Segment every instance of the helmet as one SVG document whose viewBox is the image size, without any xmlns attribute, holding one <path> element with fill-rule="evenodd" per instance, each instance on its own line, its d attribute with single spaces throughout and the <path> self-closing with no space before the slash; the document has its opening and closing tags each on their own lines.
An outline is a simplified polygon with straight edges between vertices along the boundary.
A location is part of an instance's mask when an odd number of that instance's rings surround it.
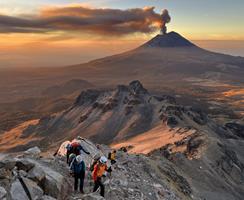
<svg viewBox="0 0 244 200">
<path fill-rule="evenodd" d="M 107 163 L 107 158 L 104 156 L 102 156 L 99 161 L 100 163 L 105 164 Z"/>
<path fill-rule="evenodd" d="M 81 161 L 83 160 L 81 155 L 77 155 L 79 156 L 76 156 L 76 161 L 79 163 L 83 162 Z"/>
</svg>

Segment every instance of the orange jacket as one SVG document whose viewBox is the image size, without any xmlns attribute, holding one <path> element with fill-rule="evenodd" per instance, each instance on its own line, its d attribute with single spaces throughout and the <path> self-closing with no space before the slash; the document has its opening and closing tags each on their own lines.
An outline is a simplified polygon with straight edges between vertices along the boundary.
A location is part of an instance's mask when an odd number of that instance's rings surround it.
<svg viewBox="0 0 244 200">
<path fill-rule="evenodd" d="M 92 172 L 93 180 L 96 181 L 98 177 L 102 177 L 102 175 L 103 175 L 106 170 L 107 172 L 107 165 L 105 164 L 97 163 L 94 167 L 93 174 Z"/>
</svg>

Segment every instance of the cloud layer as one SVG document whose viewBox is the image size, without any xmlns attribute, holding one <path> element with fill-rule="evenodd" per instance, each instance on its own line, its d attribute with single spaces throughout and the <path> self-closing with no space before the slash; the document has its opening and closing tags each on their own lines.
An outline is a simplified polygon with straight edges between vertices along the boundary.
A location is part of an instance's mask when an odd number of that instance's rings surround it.
<svg viewBox="0 0 244 200">
<path fill-rule="evenodd" d="M 38 15 L 34 16 L 17 17 L 2 15 L 0 15 L 0 32 L 5 33 L 43 33 L 57 31 L 71 31 L 84 33 L 103 34 L 106 36 L 117 35 L 126 35 L 134 33 L 151 33 L 158 29 L 162 23 L 162 17 L 154 11 L 154 7 L 148 7 L 143 9 L 139 8 L 123 10 L 117 9 L 101 9 L 78 6 L 70 6 L 66 7 L 54 7 L 42 9 Z"/>
</svg>

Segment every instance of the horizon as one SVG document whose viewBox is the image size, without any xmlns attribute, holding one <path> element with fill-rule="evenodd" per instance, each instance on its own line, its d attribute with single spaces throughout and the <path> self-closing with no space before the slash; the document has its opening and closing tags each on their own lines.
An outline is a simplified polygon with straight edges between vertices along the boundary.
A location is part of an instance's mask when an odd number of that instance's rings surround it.
<svg viewBox="0 0 244 200">
<path fill-rule="evenodd" d="M 79 0 L 74 1 L 62 0 L 53 1 L 49 0 L 30 2 L 26 0 L 20 2 L 16 0 L 2 0 L 0 3 L 0 39 L 1 45 L 0 68 L 17 67 L 54 67 L 72 65 L 87 62 L 96 59 L 124 52 L 133 49 L 147 41 L 159 32 L 162 25 L 160 21 L 162 9 L 168 9 L 171 18 L 171 22 L 166 24 L 168 28 L 168 32 L 174 31 L 179 33 L 189 40 L 194 42 L 201 47 L 211 51 L 244 57 L 244 28 L 238 23 L 244 20 L 244 16 L 241 9 L 244 2 L 239 0 L 234 4 L 225 0 L 221 2 L 221 10 L 218 1 L 195 2 L 192 0 L 187 0 L 188 3 L 155 0 L 153 1 L 144 0 L 140 1 L 136 0 L 132 1 L 127 0 L 122 3 L 118 1 L 104 0 L 100 1 L 94 0 L 89 1 Z M 115 15 L 118 19 L 113 19 Z"/>
<path fill-rule="evenodd" d="M 54 68 L 63 67 L 81 64 L 89 62 L 94 60 L 119 54 L 132 50 L 138 47 L 146 42 L 151 39 L 150 37 L 148 40 L 144 39 L 145 40 L 136 39 L 138 40 L 130 40 L 122 39 L 115 43 L 111 42 L 109 48 L 107 48 L 106 43 L 96 40 L 93 42 L 99 43 L 99 47 L 92 47 L 88 52 L 83 50 L 87 49 L 87 46 L 83 46 L 73 47 L 75 49 L 79 49 L 79 53 L 74 55 L 72 52 L 72 57 L 69 59 L 66 57 L 65 61 L 59 58 L 63 56 L 71 56 L 68 52 L 64 51 L 56 52 L 51 53 L 52 60 L 47 63 L 41 63 L 44 57 L 48 58 L 50 56 L 50 52 L 43 56 L 43 49 L 41 48 L 36 54 L 35 60 L 33 59 L 31 64 L 26 64 L 32 61 L 29 60 L 22 64 L 19 64 L 20 60 L 17 58 L 15 62 L 12 62 L 12 59 L 10 60 L 11 62 L 3 62 L 0 56 L 0 69 L 4 69 L 9 68 L 13 69 L 18 68 L 16 69 L 27 68 Z M 196 45 L 209 51 L 240 57 L 244 57 L 244 40 L 238 40 L 234 41 L 230 40 L 189 40 Z M 17 50 L 16 54 L 9 53 L 12 58 L 22 55 Z M 118 42 L 120 43 L 120 50 L 117 49 Z M 26 52 L 25 56 L 27 57 L 30 53 Z M 101 53 L 94 51 L 99 49 Z M 126 41 L 128 43 L 123 43 Z M 84 52 L 86 52 L 85 57 Z M 52 50 L 56 50 L 55 48 Z"/>
</svg>

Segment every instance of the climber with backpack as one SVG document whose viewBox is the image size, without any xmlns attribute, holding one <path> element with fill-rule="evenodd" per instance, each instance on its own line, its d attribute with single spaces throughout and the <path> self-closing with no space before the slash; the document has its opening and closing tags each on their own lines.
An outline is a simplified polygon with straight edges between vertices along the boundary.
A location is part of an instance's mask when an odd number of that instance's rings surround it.
<svg viewBox="0 0 244 200">
<path fill-rule="evenodd" d="M 85 148 L 82 147 L 84 146 L 82 146 L 80 141 L 74 140 L 71 144 L 71 153 L 73 153 L 77 155 L 80 155 L 82 151 L 88 155 L 90 155 L 90 151 L 89 153 Z"/>
<path fill-rule="evenodd" d="M 116 163 L 116 150 L 111 151 L 113 152 L 109 152 L 108 157 L 108 158 L 111 162 L 111 166 L 112 165 Z"/>
<path fill-rule="evenodd" d="M 91 164 L 89 169 L 90 169 L 91 172 L 93 172 L 95 166 L 99 161 L 99 160 L 101 157 L 99 153 L 98 153 L 93 157 L 93 161 L 92 164 Z"/>
<path fill-rule="evenodd" d="M 84 194 L 83 185 L 84 187 L 85 170 L 86 169 L 85 162 L 83 160 L 81 155 L 79 155 L 74 158 L 70 166 L 70 170 L 71 170 L 74 177 L 74 191 L 77 191 L 78 189 L 78 183 L 80 180 L 79 188 L 81 193 Z"/>
<path fill-rule="evenodd" d="M 108 171 L 106 172 L 110 172 L 112 171 L 111 167 L 109 168 L 108 169 L 107 162 L 107 158 L 104 156 L 102 156 L 97 163 L 96 165 L 95 163 L 94 169 L 92 174 L 95 186 L 94 184 L 94 187 L 93 192 L 96 192 L 100 186 L 100 195 L 104 197 L 105 193 L 105 187 L 103 183 L 102 182 L 102 177 L 105 176 L 105 172 Z"/>
</svg>

